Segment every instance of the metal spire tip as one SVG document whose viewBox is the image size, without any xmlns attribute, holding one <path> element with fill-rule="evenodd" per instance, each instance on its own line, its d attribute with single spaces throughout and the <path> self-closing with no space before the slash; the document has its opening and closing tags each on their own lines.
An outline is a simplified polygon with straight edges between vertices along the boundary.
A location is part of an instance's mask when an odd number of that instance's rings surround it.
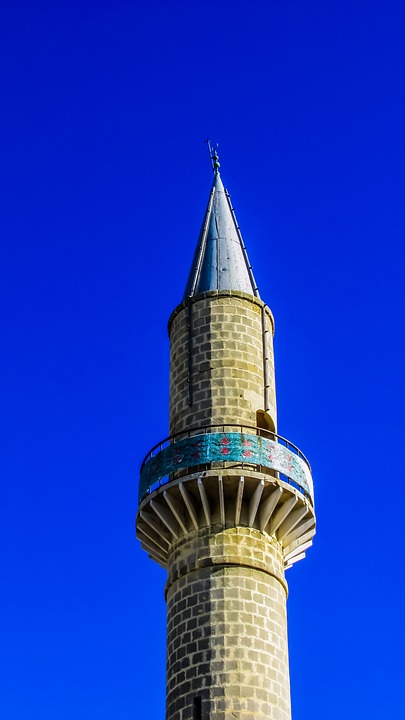
<svg viewBox="0 0 405 720">
<path fill-rule="evenodd" d="M 219 173 L 220 164 L 219 159 L 217 148 L 218 148 L 218 143 L 213 147 L 210 140 L 208 138 L 206 141 L 208 148 L 212 165 L 213 170 L 215 175 Z"/>
</svg>

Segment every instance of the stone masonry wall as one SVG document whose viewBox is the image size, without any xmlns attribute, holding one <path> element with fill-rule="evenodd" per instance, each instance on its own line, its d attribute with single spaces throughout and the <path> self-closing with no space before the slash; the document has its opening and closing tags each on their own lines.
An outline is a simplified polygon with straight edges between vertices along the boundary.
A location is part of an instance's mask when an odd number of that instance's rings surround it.
<svg viewBox="0 0 405 720">
<path fill-rule="evenodd" d="M 286 587 L 281 549 L 276 541 L 254 529 L 238 527 L 224 529 L 215 527 L 190 534 L 177 543 L 170 557 L 167 592 L 167 720 L 291 720 L 286 615 Z"/>
<path fill-rule="evenodd" d="M 266 308 L 265 317 L 268 357 L 268 376 L 270 405 L 269 414 L 277 428 L 273 347 L 273 317 L 262 301 L 243 293 L 213 291 L 188 301 L 177 308 L 169 321 L 169 330 L 171 345 L 170 400 L 170 434 L 192 427 L 214 424 L 232 423 L 256 426 L 256 411 L 265 409 L 264 392 L 264 370 L 262 324 L 262 307 Z"/>
</svg>

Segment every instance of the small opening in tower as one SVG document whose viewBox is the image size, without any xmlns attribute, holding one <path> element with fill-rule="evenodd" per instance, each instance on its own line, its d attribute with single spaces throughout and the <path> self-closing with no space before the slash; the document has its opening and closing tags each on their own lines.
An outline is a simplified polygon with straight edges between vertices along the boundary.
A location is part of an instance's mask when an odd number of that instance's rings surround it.
<svg viewBox="0 0 405 720">
<path fill-rule="evenodd" d="M 274 422 L 271 417 L 266 411 L 262 410 L 258 410 L 256 413 L 256 426 L 261 430 L 266 431 L 259 434 L 269 438 L 274 440 L 275 428 Z"/>
<path fill-rule="evenodd" d="M 193 700 L 193 720 L 202 720 L 202 707 L 201 696 L 195 696 Z"/>
</svg>

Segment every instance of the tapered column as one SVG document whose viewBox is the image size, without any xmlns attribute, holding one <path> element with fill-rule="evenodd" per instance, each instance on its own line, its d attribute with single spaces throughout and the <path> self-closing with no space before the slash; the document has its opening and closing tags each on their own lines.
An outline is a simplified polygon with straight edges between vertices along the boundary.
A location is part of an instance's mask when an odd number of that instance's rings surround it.
<svg viewBox="0 0 405 720">
<path fill-rule="evenodd" d="M 248 720 L 291 720 L 286 614 L 287 587 L 284 576 L 284 561 L 279 543 L 263 533 L 251 528 L 237 527 L 224 529 L 219 527 L 191 532 L 173 547 L 168 563 L 167 604 L 167 720 L 226 720 L 233 717 Z"/>
</svg>

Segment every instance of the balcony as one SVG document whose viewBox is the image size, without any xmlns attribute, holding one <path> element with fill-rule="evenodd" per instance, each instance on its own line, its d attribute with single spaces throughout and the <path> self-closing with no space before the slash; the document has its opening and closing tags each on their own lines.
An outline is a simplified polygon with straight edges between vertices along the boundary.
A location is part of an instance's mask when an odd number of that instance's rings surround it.
<svg viewBox="0 0 405 720">
<path fill-rule="evenodd" d="M 291 442 L 280 436 L 260 428 L 259 427 L 234 425 L 213 425 L 192 429 L 167 438 L 156 445 L 146 456 L 141 467 L 139 489 L 139 503 L 152 492 L 175 478 L 180 478 L 191 473 L 207 470 L 226 468 L 234 468 L 268 474 L 279 479 L 297 489 L 313 506 L 313 484 L 310 465 L 303 453 Z"/>
</svg>

